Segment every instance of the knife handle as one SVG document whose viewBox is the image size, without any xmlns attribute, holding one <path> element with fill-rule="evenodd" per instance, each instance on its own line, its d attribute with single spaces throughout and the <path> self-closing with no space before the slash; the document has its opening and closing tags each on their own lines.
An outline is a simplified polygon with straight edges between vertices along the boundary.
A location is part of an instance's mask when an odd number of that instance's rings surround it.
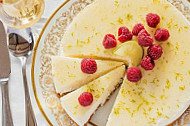
<svg viewBox="0 0 190 126">
<path fill-rule="evenodd" d="M 9 82 L 3 82 L 1 83 L 2 97 L 2 126 L 13 126 L 13 123 L 12 116 L 10 107 L 9 98 L 8 83 Z"/>
</svg>

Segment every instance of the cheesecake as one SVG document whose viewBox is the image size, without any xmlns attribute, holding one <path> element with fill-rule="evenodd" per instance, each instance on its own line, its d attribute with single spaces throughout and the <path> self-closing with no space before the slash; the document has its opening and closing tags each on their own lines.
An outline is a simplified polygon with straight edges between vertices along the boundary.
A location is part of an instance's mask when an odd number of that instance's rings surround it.
<svg viewBox="0 0 190 126">
<path fill-rule="evenodd" d="M 71 118 L 72 120 L 78 124 L 78 125 L 83 126 L 88 122 L 90 118 L 95 112 L 98 108 L 98 107 L 103 105 L 110 95 L 116 88 L 120 84 L 123 77 L 124 77 L 125 71 L 125 67 L 124 65 L 115 69 L 101 77 L 91 82 L 72 92 L 62 97 L 60 100 L 63 108 Z M 78 101 L 78 97 L 84 92 L 88 92 L 92 93 L 93 97 L 93 101 L 91 105 L 85 107 L 80 105 Z"/>
<path fill-rule="evenodd" d="M 123 65 L 123 63 L 121 62 L 101 60 L 95 60 L 97 64 L 97 70 L 95 73 L 91 74 L 87 74 L 81 71 L 81 63 L 82 59 L 78 58 L 70 58 L 62 56 L 55 56 L 53 57 L 52 58 L 52 74 L 55 87 L 57 93 L 61 95 L 72 91 L 91 81 L 96 79 L 101 76 L 118 67 Z"/>
<path fill-rule="evenodd" d="M 141 22 L 147 31 L 154 40 L 154 44 L 158 44 L 162 47 L 163 51 L 162 57 L 155 61 L 155 66 L 153 70 L 147 71 L 139 66 L 142 72 L 142 77 L 140 81 L 136 83 L 134 82 L 129 82 L 126 77 L 122 85 L 107 122 L 107 126 L 127 126 L 125 125 L 133 126 L 140 125 L 144 126 L 151 125 L 167 125 L 167 121 L 175 120 L 180 115 L 179 113 L 183 110 L 185 106 L 189 105 L 190 93 L 190 57 L 189 59 L 190 52 L 189 48 L 190 42 L 190 25 L 187 19 L 173 6 L 165 0 L 97 0 L 88 6 L 77 15 L 66 31 L 62 39 L 63 51 L 62 55 L 75 58 L 80 58 L 89 57 L 98 59 L 103 61 L 106 60 L 121 61 L 130 66 L 137 66 L 139 62 L 131 62 L 131 56 L 125 55 L 117 55 L 118 51 L 121 54 L 120 50 L 117 49 L 122 43 L 118 41 L 118 29 L 122 26 L 127 26 L 131 31 L 134 25 Z M 95 99 L 91 106 L 85 107 L 81 107 L 78 103 L 77 99 L 80 93 L 84 91 L 82 87 L 61 98 L 62 106 L 72 119 L 79 125 L 84 125 L 88 120 L 99 104 L 94 105 Z M 153 38 L 157 28 L 164 28 L 168 30 L 170 34 L 169 40 L 164 41 L 158 41 Z M 160 22 L 156 28 L 152 28 L 147 25 L 146 16 L 149 13 L 157 13 L 160 17 Z M 117 42 L 117 47 L 106 49 L 102 43 L 106 34 L 115 35 Z M 103 83 L 109 85 L 113 83 L 104 80 Z M 92 91 L 100 86 L 98 83 L 97 85 L 92 87 Z M 132 41 L 138 41 L 136 36 L 133 36 Z M 72 85 L 75 89 L 79 87 L 76 83 Z M 62 92 L 64 88 L 56 87 Z M 116 74 L 111 76 L 115 77 L 119 74 Z M 143 55 L 147 55 L 146 50 Z M 101 70 L 105 68 L 98 68 Z M 63 85 L 60 82 L 59 85 Z"/>
</svg>

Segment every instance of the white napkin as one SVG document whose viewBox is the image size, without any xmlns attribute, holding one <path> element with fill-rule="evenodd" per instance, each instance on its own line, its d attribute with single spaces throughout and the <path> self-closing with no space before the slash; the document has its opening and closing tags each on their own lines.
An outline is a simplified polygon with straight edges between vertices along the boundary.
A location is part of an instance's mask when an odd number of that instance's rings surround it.
<svg viewBox="0 0 190 126">
<path fill-rule="evenodd" d="M 19 60 L 12 56 L 11 57 L 11 75 L 9 83 L 10 95 L 10 101 L 12 112 L 14 124 L 14 126 L 24 126 L 25 124 L 24 98 L 24 91 L 22 82 L 21 69 L 21 65 Z M 45 8 L 43 16 L 42 14 L 42 19 L 40 19 L 38 23 L 37 23 L 32 27 L 33 31 L 37 32 L 37 34 L 39 34 L 45 22 L 50 16 L 65 0 L 45 0 Z M 39 126 L 46 126 L 48 125 L 46 121 L 43 117 L 36 103 L 33 92 L 32 87 L 30 75 L 31 63 L 31 57 L 28 61 L 27 68 L 27 74 L 30 91 L 33 108 L 36 116 L 37 122 Z M 1 108 L 2 107 L 1 105 L 2 103 L 0 99 L 0 113 L 2 113 Z M 0 126 L 2 125 L 1 114 L 0 116 Z M 0 98 L 1 96 L 1 90 L 0 92 Z"/>
</svg>

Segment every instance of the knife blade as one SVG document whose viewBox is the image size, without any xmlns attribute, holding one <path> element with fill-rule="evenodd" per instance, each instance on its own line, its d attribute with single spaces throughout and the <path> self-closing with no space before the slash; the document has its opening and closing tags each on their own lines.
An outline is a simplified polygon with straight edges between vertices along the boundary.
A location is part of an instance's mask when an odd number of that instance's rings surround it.
<svg viewBox="0 0 190 126">
<path fill-rule="evenodd" d="M 8 49 L 7 44 L 7 38 L 5 30 L 2 22 L 0 20 L 0 79 L 7 78 L 9 77 L 11 71 L 10 60 Z"/>
<path fill-rule="evenodd" d="M 10 73 L 11 72 L 10 59 L 7 44 L 7 36 L 2 22 L 0 20 L 0 82 L 2 97 L 2 126 L 13 126 L 13 123 L 11 111 L 10 107 L 9 98 L 8 82 Z"/>
</svg>

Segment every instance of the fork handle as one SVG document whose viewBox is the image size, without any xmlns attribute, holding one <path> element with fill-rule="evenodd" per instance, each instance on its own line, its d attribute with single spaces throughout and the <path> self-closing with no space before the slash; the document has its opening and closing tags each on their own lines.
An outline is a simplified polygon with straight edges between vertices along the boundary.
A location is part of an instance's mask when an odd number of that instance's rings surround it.
<svg viewBox="0 0 190 126">
<path fill-rule="evenodd" d="M 9 99 L 8 84 L 8 82 L 1 82 L 2 97 L 2 126 L 13 126 L 13 122 L 12 117 L 10 106 Z"/>
<path fill-rule="evenodd" d="M 37 125 L 34 113 L 32 107 L 30 98 L 28 85 L 27 81 L 26 70 L 26 63 L 27 59 L 26 57 L 22 57 L 21 59 L 22 67 L 23 80 L 25 95 L 25 105 L 26 121 L 26 126 L 37 126 Z"/>
</svg>

